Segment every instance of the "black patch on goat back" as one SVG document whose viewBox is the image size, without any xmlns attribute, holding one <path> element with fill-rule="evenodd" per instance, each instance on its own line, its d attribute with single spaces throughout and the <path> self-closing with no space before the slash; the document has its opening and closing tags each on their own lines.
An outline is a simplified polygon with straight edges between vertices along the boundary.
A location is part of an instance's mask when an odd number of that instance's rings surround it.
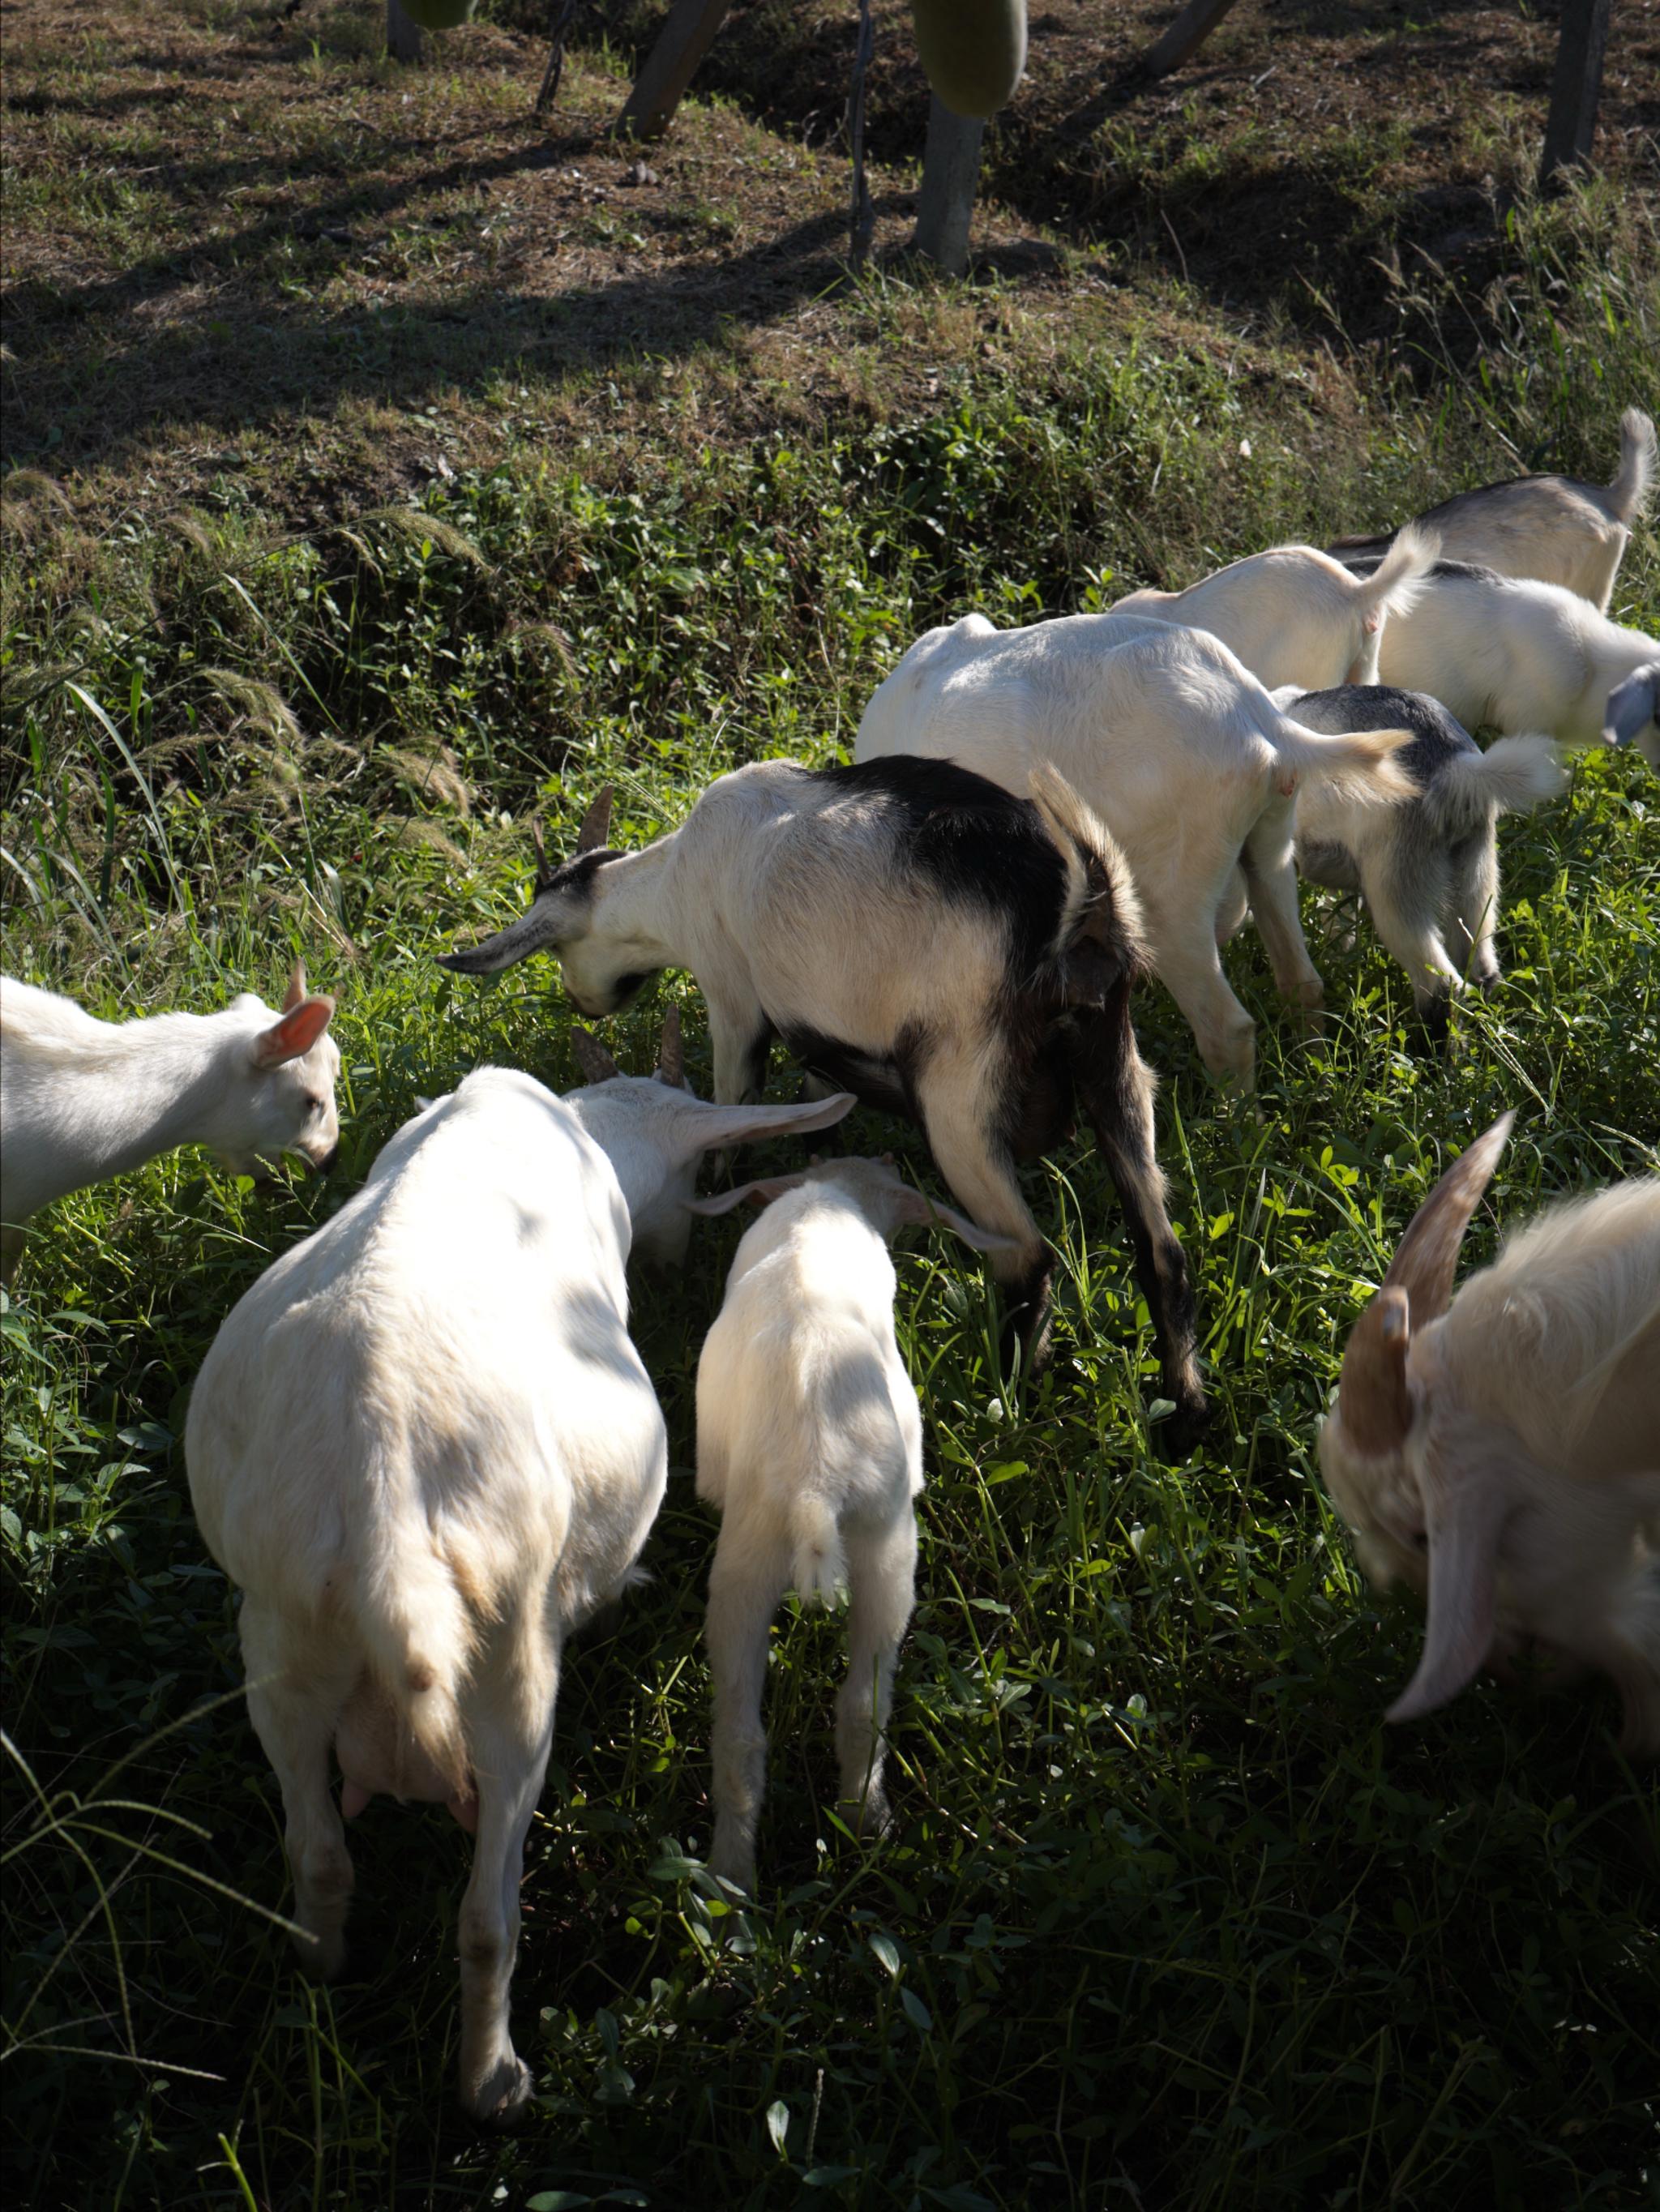
<svg viewBox="0 0 1660 2212">
<path fill-rule="evenodd" d="M 952 761 L 897 755 L 844 767 L 801 772 L 827 793 L 878 803 L 893 829 L 902 863 L 946 901 L 1006 920 L 1008 926 L 1011 979 L 1022 987 L 1044 961 L 1058 928 L 1067 889 L 1067 866 L 1035 805 Z"/>
<path fill-rule="evenodd" d="M 1437 560 L 1425 574 L 1432 580 L 1466 578 L 1496 584 L 1516 580 L 1486 565 L 1449 560 Z M 1351 574 L 1363 577 L 1372 576 L 1381 564 L 1381 557 L 1340 556 L 1341 562 Z"/>
<path fill-rule="evenodd" d="M 1480 752 L 1474 738 L 1439 702 L 1428 696 L 1393 686 L 1347 685 L 1301 696 L 1286 710 L 1292 720 L 1325 734 L 1342 734 L 1397 727 L 1412 731 L 1412 741 L 1393 757 L 1422 792 L 1426 789 L 1444 763 L 1462 752 Z"/>
</svg>

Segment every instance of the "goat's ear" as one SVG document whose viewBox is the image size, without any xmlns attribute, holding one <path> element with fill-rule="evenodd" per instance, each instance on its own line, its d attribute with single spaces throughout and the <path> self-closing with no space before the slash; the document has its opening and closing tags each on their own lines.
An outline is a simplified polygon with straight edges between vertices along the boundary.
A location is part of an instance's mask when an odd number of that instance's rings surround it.
<svg viewBox="0 0 1660 2212">
<path fill-rule="evenodd" d="M 787 1191 L 800 1186 L 807 1180 L 804 1173 L 758 1179 L 708 1196 L 686 1200 L 688 1212 L 710 1217 L 726 1214 L 751 1198 L 764 1205 L 776 1200 Z"/>
<path fill-rule="evenodd" d="M 801 1133 L 826 1127 L 842 1121 L 857 1102 L 853 1093 L 844 1093 L 790 1105 L 717 1106 L 686 1100 L 685 1138 L 691 1150 L 709 1150 L 759 1139 L 769 1135 Z"/>
<path fill-rule="evenodd" d="M 1604 743 L 1616 747 L 1629 744 L 1651 722 L 1660 722 L 1660 661 L 1641 667 L 1608 694 L 1602 735 Z"/>
<path fill-rule="evenodd" d="M 320 996 L 304 1000 L 299 1006 L 285 1012 L 273 1026 L 261 1033 L 253 1042 L 250 1058 L 256 1070 L 267 1071 L 306 1054 L 327 1029 L 336 1007 L 332 997 Z"/>
<path fill-rule="evenodd" d="M 605 846 L 608 839 L 614 796 L 614 786 L 606 785 L 589 806 L 580 828 L 575 849 L 576 858 Z"/>
<path fill-rule="evenodd" d="M 579 1026 L 572 1028 L 571 1039 L 573 1053 L 587 1084 L 599 1084 L 615 1079 L 622 1073 L 618 1065 L 605 1047 L 585 1029 Z"/>
<path fill-rule="evenodd" d="M 1514 1109 L 1502 1115 L 1444 1174 L 1408 1226 L 1384 1279 L 1385 1286 L 1404 1290 L 1409 1301 L 1411 1328 L 1420 1333 L 1449 1307 L 1459 1247 L 1468 1223 L 1490 1181 L 1515 1119 Z"/>
<path fill-rule="evenodd" d="M 1412 1408 L 1405 1370 L 1412 1326 L 1408 1295 L 1398 1287 L 1384 1287 L 1363 1311 L 1351 1331 L 1342 1363 L 1339 1395 L 1333 1416 L 1353 1449 L 1374 1457 L 1398 1451 L 1411 1426 Z"/>
<path fill-rule="evenodd" d="M 283 1000 L 281 1011 L 285 1013 L 291 1012 L 300 1006 L 307 996 L 307 984 L 304 962 L 301 958 L 295 961 Z"/>
<path fill-rule="evenodd" d="M 1482 1453 L 1468 1460 L 1432 1461 L 1425 1472 L 1424 1495 L 1428 1553 L 1428 1598 L 1426 1637 L 1420 1663 L 1408 1688 L 1388 1709 L 1387 1719 L 1397 1723 L 1416 1718 L 1439 1708 L 1469 1684 L 1486 1660 L 1494 1640 L 1499 1547 L 1514 1498 L 1511 1471 L 1494 1455 Z"/>
<path fill-rule="evenodd" d="M 1018 1239 L 982 1229 L 952 1206 L 933 1201 L 913 1187 L 905 1184 L 898 1196 L 897 1211 L 899 1221 L 923 1225 L 941 1225 L 948 1227 L 973 1249 L 987 1252 L 1012 1252 L 1020 1249 Z"/>
</svg>

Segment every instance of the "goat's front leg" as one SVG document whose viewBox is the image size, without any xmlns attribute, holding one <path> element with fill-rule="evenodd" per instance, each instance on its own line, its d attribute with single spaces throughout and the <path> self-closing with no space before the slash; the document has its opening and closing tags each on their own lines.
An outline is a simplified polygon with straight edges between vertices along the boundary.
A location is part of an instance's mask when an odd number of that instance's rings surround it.
<svg viewBox="0 0 1660 2212">
<path fill-rule="evenodd" d="M 526 1838 L 544 1783 L 551 1743 L 557 1655 L 549 1651 L 532 1680 L 514 1680 L 504 1674 L 488 1678 L 469 1696 L 465 1720 L 479 1801 L 472 1870 L 459 1915 L 461 2015 L 459 2098 L 471 2117 L 488 2124 L 510 2125 L 521 2116 L 533 2087 L 532 2074 L 513 2049 L 509 2025 L 509 1996 L 520 1925 L 519 1899 Z"/>
<path fill-rule="evenodd" d="M 723 1521 L 709 1582 L 706 1627 L 712 1677 L 712 1802 L 715 1815 L 714 1840 L 708 1863 L 711 1873 L 752 1895 L 756 1876 L 755 1834 L 765 1784 L 766 1740 L 762 1713 L 769 1624 L 790 1577 L 789 1563 L 784 1548 L 734 1516 Z"/>
<path fill-rule="evenodd" d="M 852 1525 L 843 1528 L 850 1594 L 848 1673 L 836 1703 L 836 1741 L 843 1813 L 856 1834 L 885 1833 L 891 1820 L 883 1779 L 888 1723 L 898 1649 L 913 1608 L 917 1542 L 915 1515 L 909 1508 L 895 1523 L 873 1534 Z"/>
<path fill-rule="evenodd" d="M 1164 1182 L 1154 1151 L 1153 1078 L 1139 1052 L 1129 1014 L 1130 981 L 1121 977 L 1101 1010 L 1080 1009 L 1073 1015 L 1073 1067 L 1079 1100 L 1089 1116 L 1123 1208 L 1133 1248 L 1136 1276 L 1148 1306 L 1160 1364 L 1162 1392 L 1177 1407 L 1167 1425 L 1171 1447 L 1180 1454 L 1190 1445 L 1205 1422 L 1207 1406 L 1197 1364 L 1194 1304 L 1185 1259 L 1166 1212 Z"/>
<path fill-rule="evenodd" d="M 729 1105 L 759 1103 L 764 1091 L 773 1030 L 758 1001 L 739 992 L 707 991 L 714 1066 L 714 1103 Z"/>
<path fill-rule="evenodd" d="M 344 1925 L 355 1881 L 341 1818 L 330 1784 L 329 1756 L 337 1717 L 355 1686 L 362 1663 L 355 1654 L 324 1650 L 314 1640 L 297 1652 L 280 1617 L 246 1597 L 240 1623 L 250 1717 L 281 1789 L 286 1823 L 285 1842 L 295 1892 L 296 1951 L 304 1971 L 318 1978 L 332 1979 L 345 1964 Z"/>
</svg>

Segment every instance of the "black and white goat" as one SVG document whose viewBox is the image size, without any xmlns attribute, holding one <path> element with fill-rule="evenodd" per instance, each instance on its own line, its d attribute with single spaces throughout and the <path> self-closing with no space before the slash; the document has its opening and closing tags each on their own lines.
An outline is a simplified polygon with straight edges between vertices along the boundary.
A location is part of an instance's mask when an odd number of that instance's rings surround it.
<svg viewBox="0 0 1660 2212">
<path fill-rule="evenodd" d="M 1444 1033 L 1450 994 L 1468 982 L 1490 994 L 1501 974 L 1493 940 L 1499 890 L 1496 823 L 1499 813 L 1528 811 L 1565 789 L 1568 779 L 1554 744 L 1543 736 L 1521 735 L 1499 739 L 1484 753 L 1444 707 L 1422 694 L 1383 686 L 1347 686 L 1318 693 L 1277 692 L 1274 702 L 1302 726 L 1333 735 L 1387 725 L 1410 729 L 1413 741 L 1392 757 L 1416 788 L 1413 796 L 1392 805 L 1353 805 L 1341 786 L 1310 779 L 1298 794 L 1294 845 L 1298 869 L 1310 881 L 1361 893 L 1381 939 L 1411 980 L 1418 1011 L 1432 1034 Z"/>
<path fill-rule="evenodd" d="M 1534 475 L 1493 483 L 1456 495 L 1420 516 L 1408 528 L 1437 534 L 1444 558 L 1490 568 L 1500 575 L 1563 586 L 1605 613 L 1632 528 L 1643 509 L 1658 462 L 1654 425 L 1649 416 L 1633 407 L 1622 416 L 1620 461 L 1614 480 L 1606 487 L 1559 475 Z M 1328 550 L 1344 562 L 1384 556 L 1393 549 L 1400 532 L 1337 540 Z"/>
<path fill-rule="evenodd" d="M 1109 835 L 1057 774 L 1039 773 L 1029 801 L 949 763 L 901 757 L 818 771 L 779 760 L 757 763 L 715 780 L 679 829 L 634 854 L 607 848 L 610 792 L 591 809 L 573 859 L 538 875 L 531 909 L 501 934 L 443 963 L 464 973 L 489 973 L 544 949 L 556 952 L 571 1000 L 590 1017 L 616 1012 L 653 972 L 673 965 L 691 970 L 708 1001 L 717 1099 L 733 1103 L 760 1095 L 775 1036 L 813 1074 L 922 1127 L 942 1176 L 973 1220 L 1015 1245 L 994 1257 L 1035 1366 L 1043 1358 L 1053 1258 L 1020 1193 L 1015 1164 L 1048 1150 L 1067 1130 L 1074 1091 L 1095 1132 L 1124 1208 L 1179 1445 L 1203 1416 L 1189 1285 L 1153 1149 L 1153 1079 L 1136 1048 L 1129 997 L 1146 962 L 1129 876 Z"/>
</svg>

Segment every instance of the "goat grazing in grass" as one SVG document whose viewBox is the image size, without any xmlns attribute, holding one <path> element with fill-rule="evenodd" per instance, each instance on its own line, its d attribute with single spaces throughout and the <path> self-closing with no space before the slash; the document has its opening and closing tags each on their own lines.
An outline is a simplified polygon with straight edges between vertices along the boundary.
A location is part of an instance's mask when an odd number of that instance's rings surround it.
<svg viewBox="0 0 1660 2212">
<path fill-rule="evenodd" d="M 183 1144 L 205 1144 L 237 1173 L 254 1173 L 290 1150 L 326 1170 L 338 1146 L 334 1090 L 340 1054 L 326 1031 L 335 1007 L 332 998 L 307 996 L 303 965 L 295 964 L 280 1013 L 247 993 L 216 1014 L 168 1013 L 119 1024 L 100 1021 L 65 998 L 9 977 L 0 981 L 0 1276 L 11 1279 L 30 1218 L 58 1197 L 129 1170 Z"/>
<path fill-rule="evenodd" d="M 759 1094 L 775 1035 L 812 1074 L 921 1124 L 941 1174 L 969 1215 L 1001 1240 L 992 1263 L 1008 1289 L 1033 1367 L 1043 1360 L 1053 1259 L 1021 1194 L 1014 1164 L 1047 1151 L 1066 1130 L 1074 1090 L 1091 1123 L 1124 1208 L 1179 1443 L 1192 1433 L 1204 1411 L 1185 1263 L 1169 1220 L 1153 1146 L 1152 1079 L 1137 1049 L 1128 1006 L 1143 962 L 1134 894 L 1113 842 L 1059 776 L 1033 776 L 1031 802 L 948 763 L 907 758 L 820 771 L 770 760 L 716 779 L 677 830 L 629 854 L 605 847 L 610 793 L 592 809 L 573 860 L 539 876 L 530 911 L 496 938 L 443 963 L 466 973 L 488 973 L 544 948 L 556 952 L 571 999 L 590 1015 L 616 1012 L 654 969 L 690 968 L 708 1001 L 717 1096 L 731 1102 Z"/>
<path fill-rule="evenodd" d="M 842 1805 L 855 1828 L 881 1830 L 888 1820 L 882 1775 L 897 1652 L 913 1606 L 916 1539 L 914 1499 L 922 1487 L 921 1411 L 895 1337 L 895 1277 L 886 1243 L 902 1224 L 940 1221 L 982 1250 L 997 1243 L 952 1208 L 934 1206 L 883 1161 L 846 1158 L 692 1202 L 696 1213 L 723 1213 L 752 1195 L 772 1201 L 738 1247 L 721 1310 L 705 1341 L 697 1376 L 697 1494 L 721 1510 L 721 1528 L 709 1582 L 707 1632 L 714 1682 L 712 1871 L 746 1891 L 754 1888 L 755 1830 L 764 1785 L 766 1742 L 761 1712 L 769 1622 L 786 1589 L 828 1602 L 844 1583 L 849 1593 L 848 1674 L 837 1703 L 836 1741 Z"/>
<path fill-rule="evenodd" d="M 1487 1664 L 1506 1666 L 1530 1643 L 1611 1675 L 1624 1699 L 1623 1748 L 1636 1754 L 1660 1753 L 1660 1177 L 1646 1177 L 1554 1206 L 1509 1237 L 1495 1261 L 1451 1293 L 1461 1237 L 1488 1182 L 1515 1117 L 1506 1113 L 1447 1170 L 1409 1225 L 1377 1295 L 1353 1326 L 1344 1356 L 1340 1395 L 1319 1435 L 1323 1473 L 1367 1574 L 1382 1587 L 1401 1579 L 1428 1597 L 1425 1650 L 1411 1684 L 1389 1709 L 1391 1720 L 1416 1718 L 1448 1702 Z"/>
<path fill-rule="evenodd" d="M 1240 559 L 1182 592 L 1144 589 L 1128 595 L 1107 611 L 1115 616 L 1137 615 L 1207 632 L 1222 641 L 1262 684 L 1272 689 L 1293 683 L 1304 690 L 1378 681 L 1378 647 L 1389 620 L 1411 605 L 1421 579 L 1438 556 L 1434 535 L 1409 528 L 1401 532 L 1376 568 L 1359 579 L 1330 556 L 1309 546 L 1286 545 Z"/>
<path fill-rule="evenodd" d="M 855 742 L 860 761 L 902 753 L 952 758 L 1020 793 L 1056 770 L 1104 823 L 1127 861 L 1141 907 L 1152 963 L 1191 1027 L 1212 1075 L 1248 1091 L 1255 1080 L 1255 1024 L 1224 976 L 1218 950 L 1243 919 L 1246 893 L 1280 994 L 1310 1018 L 1323 1005 L 1323 988 L 1302 936 L 1292 848 L 1293 803 L 1300 791 L 1339 789 L 1356 807 L 1412 797 L 1414 787 L 1391 757 L 1411 733 L 1389 727 L 1334 737 L 1303 726 L 1280 708 L 1230 649 L 1207 633 L 1143 616 L 1112 614 L 1060 618 L 1001 634 L 978 614 L 928 633 L 910 647 L 868 702 Z"/>
<path fill-rule="evenodd" d="M 1499 482 L 1456 495 L 1420 516 L 1411 528 L 1436 534 L 1444 559 L 1488 568 L 1501 575 L 1561 586 L 1605 613 L 1632 528 L 1643 511 L 1657 465 L 1655 427 L 1649 416 L 1633 407 L 1622 416 L 1620 457 L 1616 476 L 1606 488 L 1560 475 L 1535 475 Z M 1397 532 L 1345 538 L 1327 549 L 1342 562 L 1383 556 L 1393 548 Z"/>
<path fill-rule="evenodd" d="M 1439 702 L 1419 694 L 1378 687 L 1347 687 L 1317 694 L 1277 694 L 1277 702 L 1304 726 L 1335 732 L 1391 724 L 1413 730 L 1413 742 L 1394 758 L 1415 787 L 1414 795 L 1390 806 L 1351 805 L 1329 786 L 1310 781 L 1299 796 L 1295 816 L 1296 857 L 1300 872 L 1311 881 L 1361 893 L 1380 938 L 1409 977 L 1419 1012 L 1433 1035 L 1445 1032 L 1450 994 L 1468 981 L 1490 994 L 1501 974 L 1493 939 L 1500 892 L 1496 826 L 1499 813 L 1529 811 L 1566 789 L 1568 778 L 1554 744 L 1541 736 L 1500 738 L 1485 754 Z"/>
<path fill-rule="evenodd" d="M 683 1245 L 694 1174 L 703 1152 L 775 1133 L 824 1127 L 849 1110 L 851 1096 L 781 1108 L 705 1106 L 684 1090 L 672 1037 L 656 1080 L 615 1074 L 561 1100 L 524 1073 L 484 1067 L 406 1123 L 380 1154 L 363 1188 L 324 1227 L 281 1257 L 237 1303 L 211 1346 L 192 1396 L 185 1442 L 192 1500 L 207 1547 L 243 1594 L 240 1628 L 251 1717 L 282 1788 L 302 1963 L 325 1978 L 340 1971 L 353 1874 L 328 1770 L 332 1745 L 344 1776 L 343 1810 L 352 1816 L 377 1792 L 444 1802 L 477 1838 L 461 1917 L 461 2102 L 479 2120 L 511 2121 L 531 2092 L 508 2025 L 524 1842 L 544 1779 L 566 1636 L 629 1581 L 665 1487 L 666 1435 L 656 1397 L 629 1334 L 625 1265 L 632 1245 Z"/>
<path fill-rule="evenodd" d="M 1622 738 L 1651 759 L 1660 758 L 1653 686 L 1627 688 L 1660 659 L 1660 640 L 1613 623 L 1585 599 L 1558 585 L 1510 580 L 1468 565 L 1438 562 L 1412 605 L 1389 623 L 1380 648 L 1381 682 L 1430 695 L 1469 730 L 1492 726 L 1505 735 L 1538 731 L 1569 747 L 1590 747 L 1609 742 L 1618 700 L 1625 701 Z"/>
</svg>

